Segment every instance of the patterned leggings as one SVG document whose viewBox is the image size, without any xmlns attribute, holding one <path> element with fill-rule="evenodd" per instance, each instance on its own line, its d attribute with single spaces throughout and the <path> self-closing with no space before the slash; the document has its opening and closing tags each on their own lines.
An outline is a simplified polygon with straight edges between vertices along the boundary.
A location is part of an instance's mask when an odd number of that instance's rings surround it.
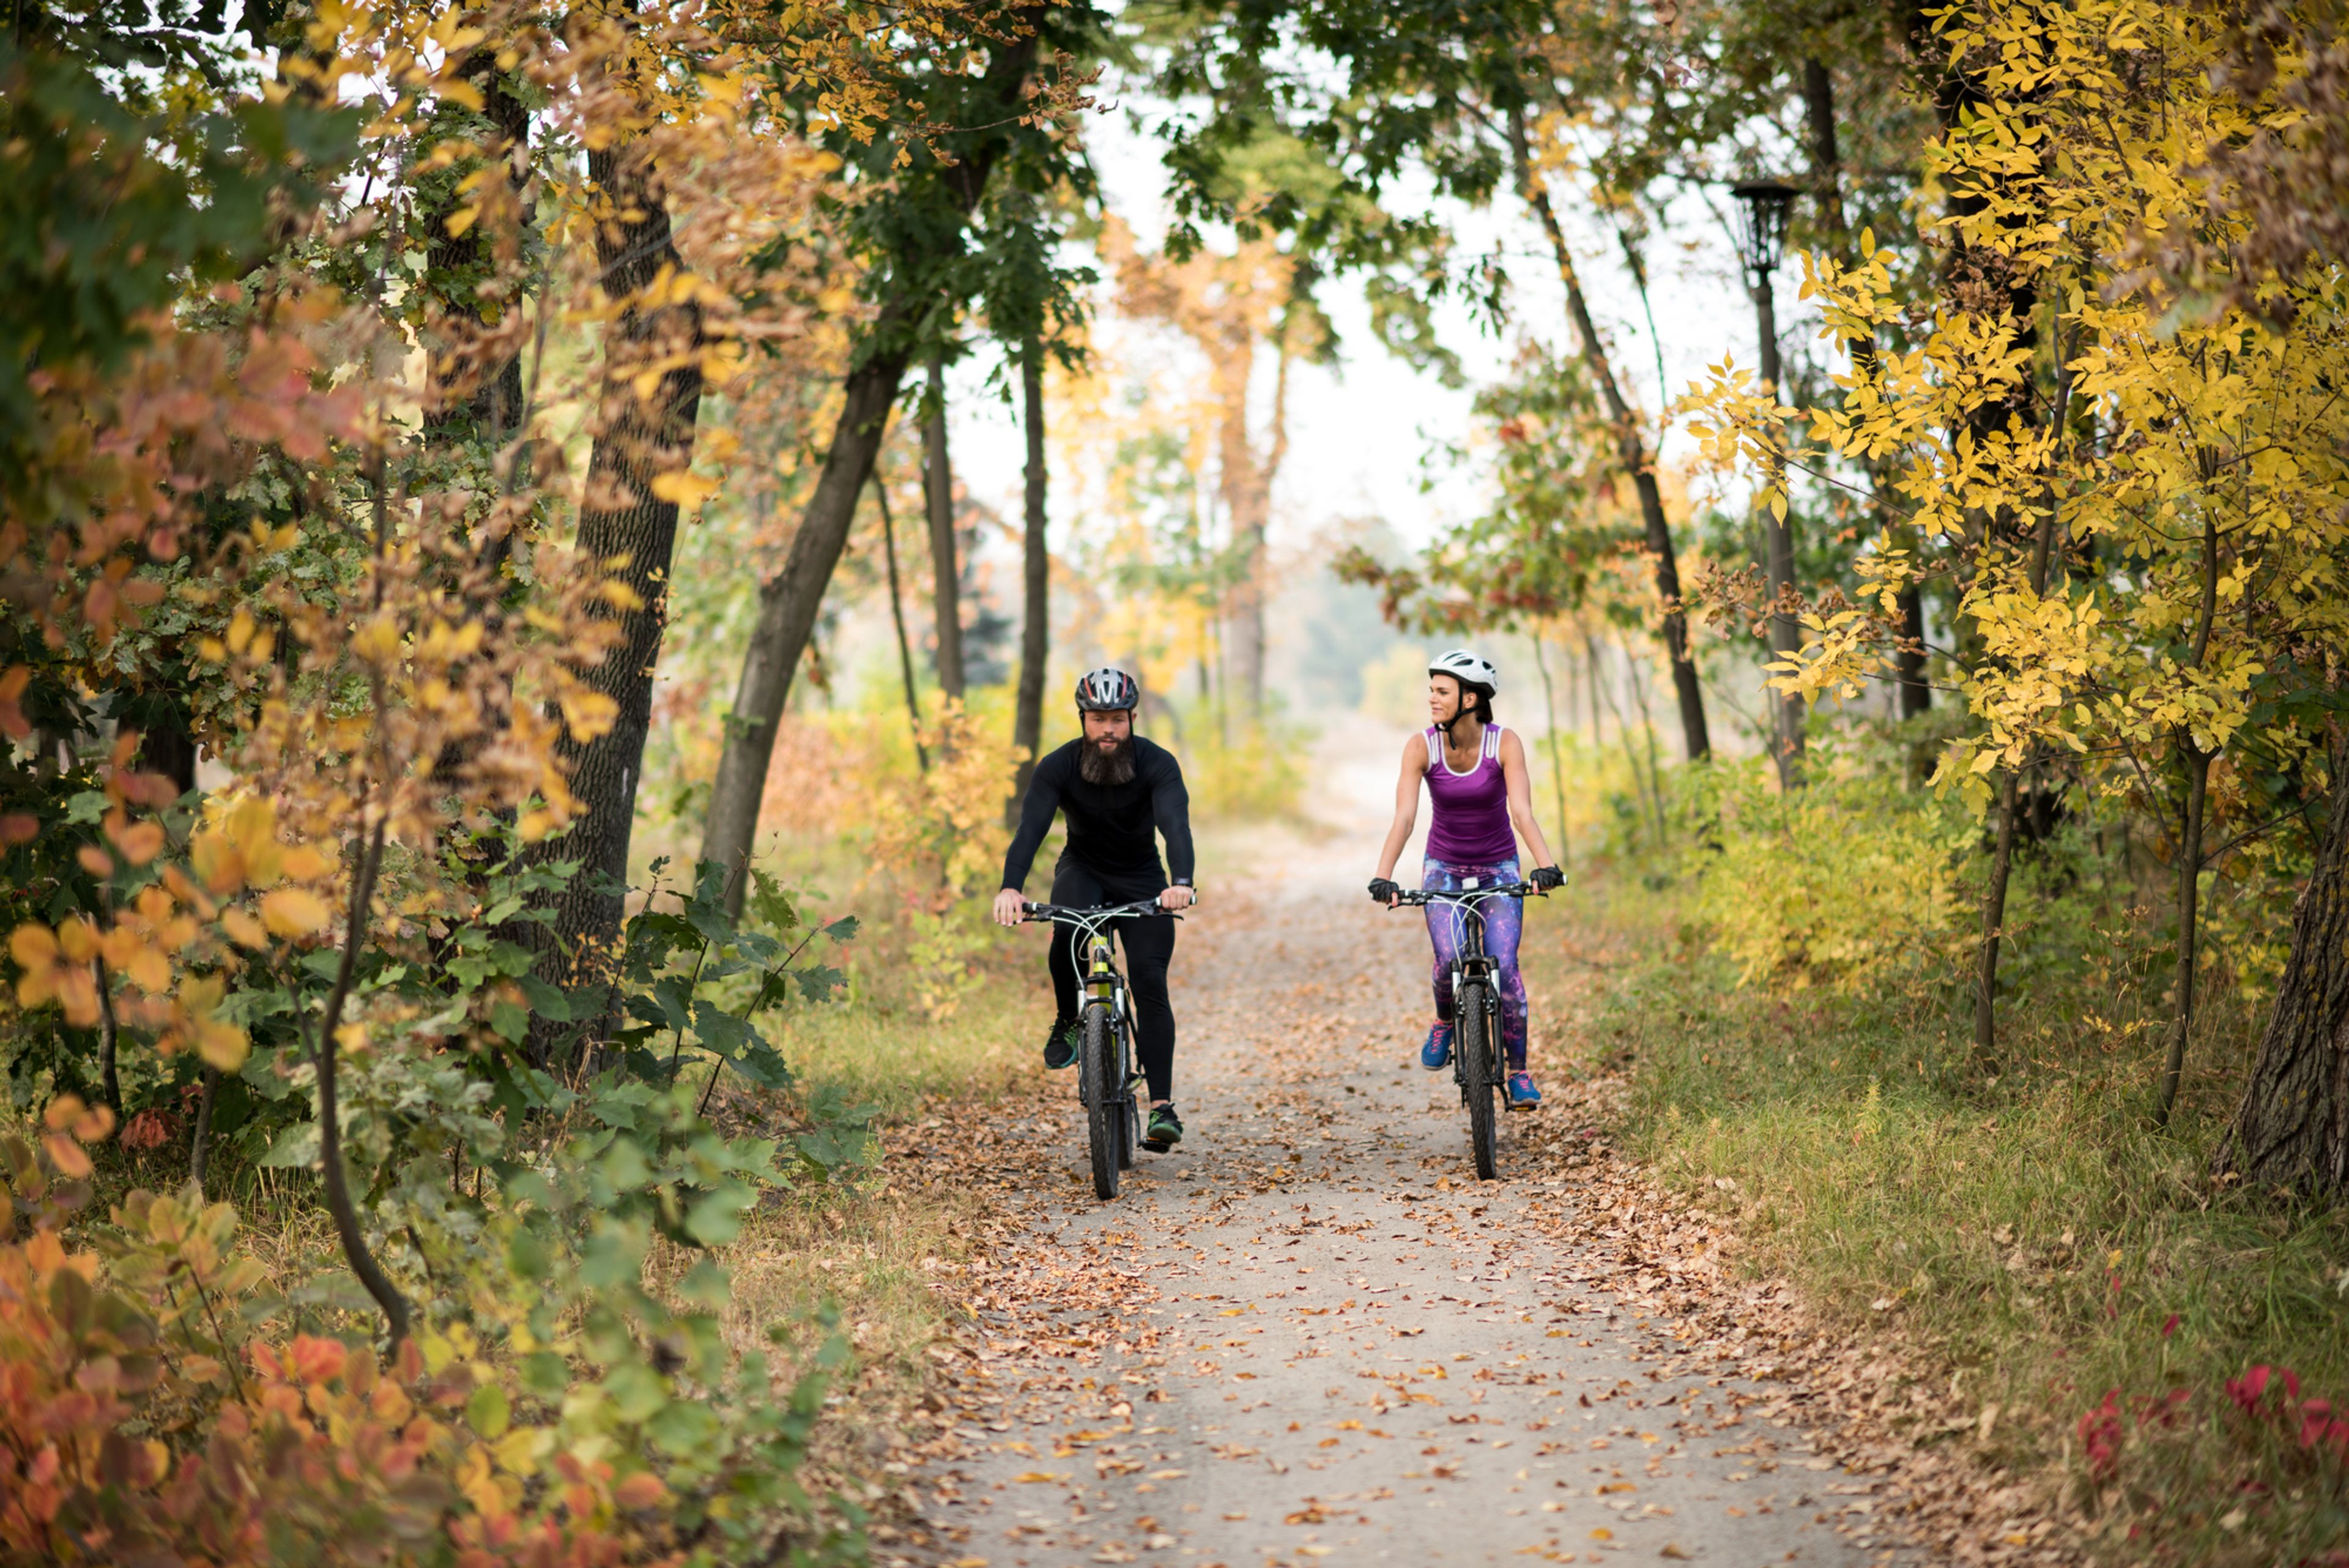
<svg viewBox="0 0 2349 1568">
<path fill-rule="evenodd" d="M 1526 1067 L 1528 1002 L 1517 961 L 1523 914 L 1521 900 L 1511 897 L 1482 900 L 1485 951 L 1496 962 L 1503 1044 L 1511 1071 Z M 1449 1022 L 1454 1014 L 1451 969 L 1464 945 L 1465 911 L 1458 905 L 1429 904 L 1424 910 L 1433 948 L 1433 984 L 1438 1018 Z M 1423 861 L 1423 889 L 1459 892 L 1465 878 L 1474 877 L 1481 887 L 1520 880 L 1518 863 L 1513 858 L 1491 866 L 1454 865 L 1430 857 Z"/>
</svg>

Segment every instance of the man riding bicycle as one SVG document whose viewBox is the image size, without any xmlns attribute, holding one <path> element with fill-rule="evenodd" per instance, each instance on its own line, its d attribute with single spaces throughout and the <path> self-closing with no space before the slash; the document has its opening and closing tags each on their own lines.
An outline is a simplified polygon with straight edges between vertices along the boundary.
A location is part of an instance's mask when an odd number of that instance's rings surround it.
<svg viewBox="0 0 2349 1568">
<path fill-rule="evenodd" d="M 1139 686 L 1123 670 L 1103 667 L 1080 679 L 1075 693 L 1083 735 L 1040 759 L 1030 781 L 992 913 L 999 925 L 1015 926 L 1023 919 L 1026 877 L 1057 812 L 1067 815 L 1068 839 L 1055 868 L 1051 903 L 1090 908 L 1151 898 L 1170 914 L 1192 904 L 1195 865 L 1183 773 L 1173 754 L 1133 732 Z M 1143 919 L 1120 922 L 1114 929 L 1125 952 L 1136 1023 L 1136 1051 L 1153 1099 L 1143 1147 L 1162 1154 L 1180 1141 L 1184 1130 L 1170 1096 L 1175 1028 L 1166 981 L 1176 930 L 1172 919 Z M 1056 1016 L 1044 1046 L 1046 1066 L 1057 1070 L 1072 1064 L 1078 1054 L 1080 962 L 1073 929 L 1055 928 L 1048 963 L 1056 998 Z M 1173 879 L 1161 866 L 1156 839 L 1163 833 Z"/>
</svg>

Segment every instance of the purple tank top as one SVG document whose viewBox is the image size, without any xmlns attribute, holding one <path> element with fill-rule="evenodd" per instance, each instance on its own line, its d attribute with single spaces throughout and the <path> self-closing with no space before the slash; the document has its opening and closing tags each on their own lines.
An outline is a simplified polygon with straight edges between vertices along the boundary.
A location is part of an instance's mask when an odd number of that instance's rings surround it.
<svg viewBox="0 0 2349 1568">
<path fill-rule="evenodd" d="M 1429 760 L 1424 777 L 1433 809 L 1424 854 L 1452 865 L 1491 866 L 1516 857 L 1516 844 L 1507 809 L 1506 786 L 1499 754 L 1501 726 L 1487 724 L 1477 763 L 1466 774 L 1454 773 L 1444 756 L 1443 731 L 1432 725 L 1424 732 Z"/>
</svg>

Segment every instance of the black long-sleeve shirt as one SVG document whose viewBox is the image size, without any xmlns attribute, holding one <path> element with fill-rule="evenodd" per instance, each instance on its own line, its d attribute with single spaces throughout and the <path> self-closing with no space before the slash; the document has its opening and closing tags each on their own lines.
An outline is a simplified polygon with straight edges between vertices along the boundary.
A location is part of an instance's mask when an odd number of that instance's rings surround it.
<svg viewBox="0 0 2349 1568">
<path fill-rule="evenodd" d="M 1154 835 L 1164 833 L 1174 882 L 1189 886 L 1195 870 L 1186 789 L 1174 755 L 1138 734 L 1132 740 L 1136 768 L 1130 783 L 1112 786 L 1087 783 L 1080 771 L 1082 740 L 1074 740 L 1043 756 L 1037 765 L 1024 800 L 1020 822 L 1007 854 L 1001 887 L 1021 888 L 1056 812 L 1066 813 L 1068 832 L 1065 854 L 1098 873 L 1113 877 L 1164 877 Z"/>
</svg>

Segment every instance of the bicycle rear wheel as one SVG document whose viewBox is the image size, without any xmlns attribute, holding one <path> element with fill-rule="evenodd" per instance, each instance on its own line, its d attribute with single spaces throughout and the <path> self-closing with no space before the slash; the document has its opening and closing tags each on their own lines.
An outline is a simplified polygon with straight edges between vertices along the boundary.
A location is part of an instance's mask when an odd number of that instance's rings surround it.
<svg viewBox="0 0 2349 1568">
<path fill-rule="evenodd" d="M 1470 981 L 1461 986 L 1455 1010 L 1455 1040 L 1468 1115 L 1475 1167 L 1479 1179 L 1494 1179 L 1496 1175 L 1496 1138 L 1495 1088 L 1500 1077 L 1495 1068 L 1495 1043 L 1488 987 L 1482 981 Z"/>
<path fill-rule="evenodd" d="M 1119 1191 L 1120 1149 L 1125 1118 L 1114 1058 L 1115 1038 L 1107 1007 L 1095 1003 L 1086 1007 L 1082 1018 L 1080 1068 L 1080 1093 L 1086 1109 L 1091 1167 L 1097 1197 L 1104 1201 L 1114 1199 Z"/>
</svg>

